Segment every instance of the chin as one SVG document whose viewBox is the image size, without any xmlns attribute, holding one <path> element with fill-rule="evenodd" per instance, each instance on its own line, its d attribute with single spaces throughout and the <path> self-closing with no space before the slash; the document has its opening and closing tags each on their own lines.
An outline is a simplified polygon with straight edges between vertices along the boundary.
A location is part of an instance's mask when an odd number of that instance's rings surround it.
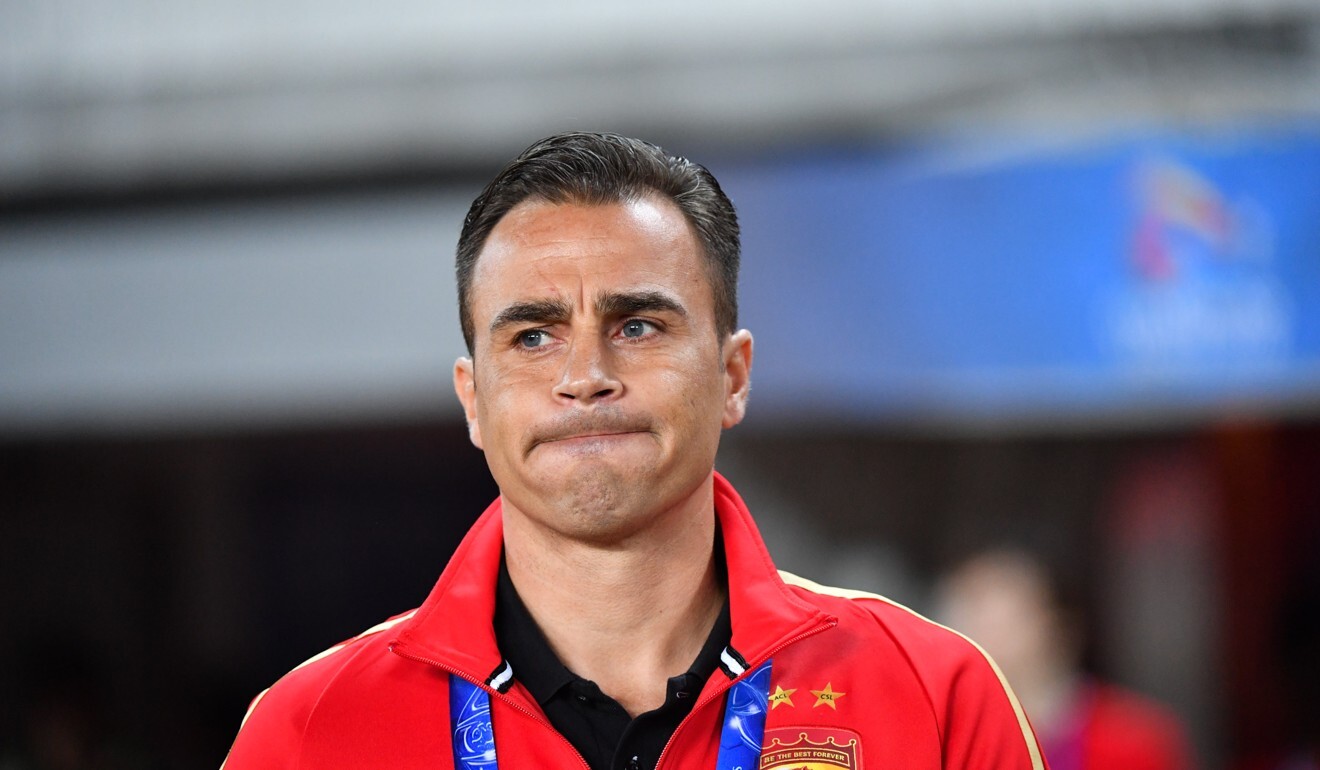
<svg viewBox="0 0 1320 770">
<path fill-rule="evenodd" d="M 556 461 L 539 465 L 532 474 L 520 477 L 522 483 L 500 489 L 523 490 L 513 501 L 514 506 L 531 520 L 567 539 L 604 546 L 618 544 L 644 531 L 707 478 L 710 471 L 695 471 L 685 464 L 678 467 L 657 462 L 654 457 L 641 461 L 616 455 L 580 457 L 568 463 Z M 682 481 L 691 474 L 690 484 Z"/>
<path fill-rule="evenodd" d="M 600 544 L 617 543 L 640 531 L 657 512 L 651 509 L 659 502 L 649 491 L 651 486 L 640 481 L 636 472 L 627 472 L 608 466 L 599 465 L 589 468 L 577 468 L 553 489 L 544 489 L 540 496 L 543 516 L 537 517 L 567 538 Z"/>
<path fill-rule="evenodd" d="M 629 522 L 639 518 L 638 501 L 634 499 L 638 490 L 636 479 L 609 467 L 598 467 L 578 471 L 571 480 L 571 485 L 561 491 L 554 504 L 558 517 L 583 534 L 605 535 L 621 528 L 626 528 Z"/>
</svg>

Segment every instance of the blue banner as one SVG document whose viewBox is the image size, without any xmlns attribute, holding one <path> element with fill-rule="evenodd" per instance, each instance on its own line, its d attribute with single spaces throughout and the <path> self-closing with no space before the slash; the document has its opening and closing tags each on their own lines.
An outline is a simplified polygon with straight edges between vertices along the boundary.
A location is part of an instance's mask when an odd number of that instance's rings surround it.
<svg viewBox="0 0 1320 770">
<path fill-rule="evenodd" d="M 1320 126 L 1188 135 L 1151 134 L 1059 149 L 1016 150 L 1006 146 L 953 146 L 807 153 L 715 171 L 739 208 L 745 232 L 741 322 L 756 334 L 756 408 L 776 419 L 830 415 L 879 418 L 913 416 L 985 418 L 1058 414 L 1087 416 L 1146 410 L 1216 409 L 1231 404 L 1282 405 L 1320 401 Z"/>
</svg>

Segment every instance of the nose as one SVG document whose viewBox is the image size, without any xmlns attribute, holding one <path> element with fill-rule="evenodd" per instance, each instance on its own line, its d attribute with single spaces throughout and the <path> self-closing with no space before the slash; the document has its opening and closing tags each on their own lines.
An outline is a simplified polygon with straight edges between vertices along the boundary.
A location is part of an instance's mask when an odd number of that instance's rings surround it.
<svg viewBox="0 0 1320 770">
<path fill-rule="evenodd" d="M 570 343 L 560 379 L 553 388 L 556 398 L 575 401 L 583 405 L 616 397 L 623 392 L 622 384 L 613 371 L 608 352 L 600 340 L 579 338 Z"/>
</svg>

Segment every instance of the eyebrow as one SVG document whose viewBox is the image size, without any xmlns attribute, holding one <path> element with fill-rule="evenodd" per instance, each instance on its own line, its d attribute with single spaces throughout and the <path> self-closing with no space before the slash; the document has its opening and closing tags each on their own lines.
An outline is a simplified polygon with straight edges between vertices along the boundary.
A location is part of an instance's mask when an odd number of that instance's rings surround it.
<svg viewBox="0 0 1320 770">
<path fill-rule="evenodd" d="M 607 318 L 658 312 L 670 312 L 686 318 L 688 314 L 683 305 L 667 294 L 659 291 L 640 291 L 636 292 L 605 292 L 598 295 L 595 304 L 597 314 Z M 555 299 L 544 299 L 515 302 L 501 310 L 490 323 L 489 331 L 493 334 L 507 327 L 527 324 L 536 325 L 548 325 L 567 321 L 573 312 L 568 302 Z"/>
<path fill-rule="evenodd" d="M 688 314 L 682 304 L 666 293 L 655 291 L 641 291 L 639 292 L 608 292 L 598 295 L 595 304 L 598 315 L 609 318 L 647 313 L 670 312 L 686 318 Z"/>
<path fill-rule="evenodd" d="M 497 314 L 491 323 L 489 329 L 492 334 L 508 326 L 527 324 L 544 325 L 566 321 L 571 315 L 571 308 L 567 303 L 560 300 L 547 299 L 517 302 L 506 307 Z"/>
</svg>

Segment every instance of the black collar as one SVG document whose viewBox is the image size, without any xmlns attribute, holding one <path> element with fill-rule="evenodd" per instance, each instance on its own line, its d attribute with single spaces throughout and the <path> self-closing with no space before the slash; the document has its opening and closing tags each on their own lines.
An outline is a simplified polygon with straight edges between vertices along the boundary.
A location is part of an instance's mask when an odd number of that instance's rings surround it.
<svg viewBox="0 0 1320 770">
<path fill-rule="evenodd" d="M 499 649 L 513 670 L 513 676 L 520 681 L 543 707 L 566 687 L 572 684 L 588 682 L 565 667 L 555 654 L 512 584 L 505 561 L 501 558 L 497 584 L 494 628 Z M 727 598 L 702 648 L 686 673 L 670 679 L 670 692 L 682 682 L 685 690 L 695 684 L 697 691 L 721 663 L 721 652 L 729 645 L 732 635 L 729 603 Z M 722 581 L 724 577 L 722 545 L 716 538 L 717 567 Z"/>
</svg>

